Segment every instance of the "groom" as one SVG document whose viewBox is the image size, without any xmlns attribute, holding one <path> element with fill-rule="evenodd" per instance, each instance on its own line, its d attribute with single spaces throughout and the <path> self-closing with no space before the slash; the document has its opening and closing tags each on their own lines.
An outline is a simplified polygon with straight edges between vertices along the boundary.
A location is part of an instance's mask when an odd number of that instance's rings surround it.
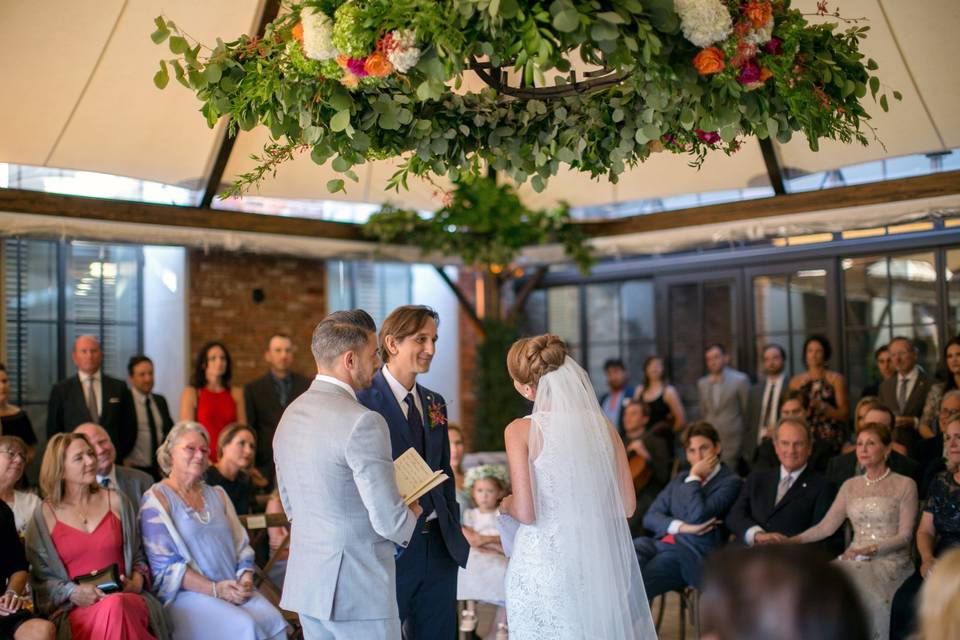
<svg viewBox="0 0 960 640">
<path fill-rule="evenodd" d="M 437 339 L 438 314 L 427 306 L 407 305 L 395 309 L 384 321 L 380 330 L 380 353 L 385 365 L 373 378 L 373 386 L 359 394 L 359 402 L 384 416 L 389 426 L 393 457 L 397 458 L 412 446 L 433 470 L 441 470 L 452 479 L 446 409 L 443 397 L 416 383 L 416 375 L 429 371 Z M 398 556 L 396 592 L 404 638 L 408 640 L 449 639 L 456 637 L 456 595 L 458 568 L 466 565 L 469 548 L 460 528 L 460 517 L 453 481 L 449 479 L 419 499 L 423 512 L 410 545 Z"/>
<path fill-rule="evenodd" d="M 407 509 L 397 490 L 387 427 L 381 416 L 357 403 L 356 390 L 368 388 L 379 364 L 375 324 L 364 310 L 333 312 L 316 326 L 311 344 L 319 373 L 308 389 L 286 407 L 272 442 L 279 492 L 286 513 L 291 522 L 290 553 L 280 606 L 298 613 L 307 640 L 335 638 L 357 640 L 394 640 L 401 635 L 399 614 L 395 597 L 395 544 L 405 548 L 418 535 L 416 527 L 421 511 L 416 502 Z"/>
</svg>

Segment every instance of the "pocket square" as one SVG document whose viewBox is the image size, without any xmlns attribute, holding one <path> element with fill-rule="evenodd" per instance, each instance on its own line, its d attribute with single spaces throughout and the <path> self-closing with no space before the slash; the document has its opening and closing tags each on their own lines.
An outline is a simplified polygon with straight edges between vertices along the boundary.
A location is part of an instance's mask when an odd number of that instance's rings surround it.
<svg viewBox="0 0 960 640">
<path fill-rule="evenodd" d="M 119 403 L 120 402 L 120 398 L 118 397 L 113 397 L 108 399 L 108 403 L 113 404 Z"/>
</svg>

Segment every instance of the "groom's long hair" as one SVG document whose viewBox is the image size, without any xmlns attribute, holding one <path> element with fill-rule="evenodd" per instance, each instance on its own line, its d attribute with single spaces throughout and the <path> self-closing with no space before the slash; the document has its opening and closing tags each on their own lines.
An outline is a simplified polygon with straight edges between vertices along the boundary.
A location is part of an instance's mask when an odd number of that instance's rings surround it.
<svg viewBox="0 0 960 640">
<path fill-rule="evenodd" d="M 416 334 L 424 325 L 428 318 L 432 318 L 438 327 L 440 322 L 439 315 L 435 310 L 428 306 L 422 305 L 404 305 L 393 310 L 382 323 L 379 335 L 379 345 L 382 359 L 384 363 L 389 362 L 390 354 L 385 342 L 386 336 L 391 336 L 398 342 L 409 336 Z"/>
</svg>

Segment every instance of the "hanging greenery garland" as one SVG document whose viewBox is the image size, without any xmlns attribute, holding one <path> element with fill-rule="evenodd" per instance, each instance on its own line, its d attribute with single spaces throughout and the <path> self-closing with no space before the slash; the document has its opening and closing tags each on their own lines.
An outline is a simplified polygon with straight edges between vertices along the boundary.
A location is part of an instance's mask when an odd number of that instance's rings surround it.
<svg viewBox="0 0 960 640">
<path fill-rule="evenodd" d="M 401 158 L 399 168 L 385 187 L 406 187 L 408 176 L 445 176 L 452 181 L 492 168 L 540 192 L 562 165 L 616 182 L 621 173 L 659 151 L 689 154 L 694 165 L 712 152 L 734 153 L 745 135 L 788 141 L 794 132 L 803 132 L 814 151 L 822 138 L 866 144 L 869 115 L 860 102 L 869 92 L 887 109 L 874 63 L 858 51 L 869 27 L 811 23 L 786 0 L 563 0 L 524 2 L 511 0 L 311 0 L 288 3 L 260 38 L 245 35 L 205 51 L 166 17 L 157 17 L 153 42 L 167 43 L 175 58 L 162 60 L 153 80 L 160 89 L 168 85 L 171 69 L 178 82 L 196 92 L 210 127 L 226 115 L 231 134 L 264 124 L 273 136 L 253 171 L 239 176 L 227 195 L 239 195 L 301 152 L 356 182 L 354 167 L 372 159 Z M 472 73 L 485 83 L 484 89 L 466 92 L 464 82 Z M 593 71 L 577 75 L 570 60 L 581 58 Z M 344 178 L 328 181 L 329 191 L 345 190 Z"/>
</svg>

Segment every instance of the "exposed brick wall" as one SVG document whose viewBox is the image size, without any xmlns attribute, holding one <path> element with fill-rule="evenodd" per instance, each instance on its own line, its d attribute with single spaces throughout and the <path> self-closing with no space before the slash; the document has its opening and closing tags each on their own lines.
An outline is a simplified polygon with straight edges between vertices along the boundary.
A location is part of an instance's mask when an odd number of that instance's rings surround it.
<svg viewBox="0 0 960 640">
<path fill-rule="evenodd" d="M 310 350 L 310 342 L 313 329 L 326 312 L 324 261 L 320 260 L 218 251 L 189 250 L 189 341 L 191 358 L 189 376 L 198 350 L 208 340 L 221 340 L 230 350 L 233 367 L 233 383 L 241 385 L 263 374 L 266 368 L 263 358 L 267 339 L 274 331 L 292 335 L 296 350 L 294 369 L 309 376 L 315 373 L 315 365 Z M 253 291 L 260 288 L 265 297 L 261 303 L 254 302 Z"/>
</svg>

